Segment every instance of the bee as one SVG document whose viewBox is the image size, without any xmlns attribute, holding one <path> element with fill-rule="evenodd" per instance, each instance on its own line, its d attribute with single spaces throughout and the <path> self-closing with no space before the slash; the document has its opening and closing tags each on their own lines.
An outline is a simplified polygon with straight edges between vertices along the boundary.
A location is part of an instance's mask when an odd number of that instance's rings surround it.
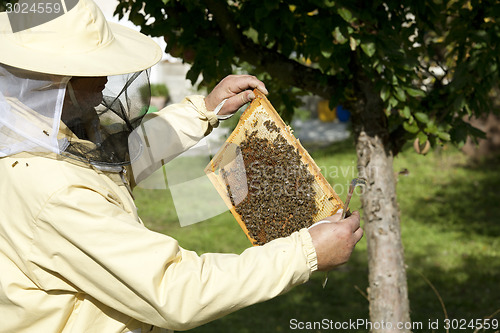
<svg viewBox="0 0 500 333">
<path fill-rule="evenodd" d="M 50 136 L 48 132 L 49 131 L 43 130 L 43 132 L 46 136 Z"/>
<path fill-rule="evenodd" d="M 12 168 L 13 168 L 20 162 L 16 161 L 12 164 Z"/>
<path fill-rule="evenodd" d="M 314 198 L 316 194 L 313 185 L 315 179 L 308 170 L 308 166 L 302 161 L 299 150 L 295 149 L 282 135 L 278 133 L 272 141 L 257 136 L 257 131 L 251 131 L 240 144 L 241 153 L 245 165 L 248 189 L 248 197 L 235 208 L 236 212 L 240 215 L 246 226 L 250 237 L 255 240 L 254 244 L 261 245 L 273 239 L 289 235 L 295 231 L 312 224 L 312 219 L 318 211 Z M 279 132 L 279 128 L 269 119 L 262 124 L 271 132 Z M 286 168 L 286 172 L 276 172 L 280 168 Z M 290 189 L 295 186 L 295 191 Z"/>
</svg>

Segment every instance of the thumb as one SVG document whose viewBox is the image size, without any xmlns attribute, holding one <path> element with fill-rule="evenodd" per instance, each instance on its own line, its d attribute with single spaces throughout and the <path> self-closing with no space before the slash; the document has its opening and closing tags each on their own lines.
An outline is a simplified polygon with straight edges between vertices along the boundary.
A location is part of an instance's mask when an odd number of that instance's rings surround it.
<svg viewBox="0 0 500 333">
<path fill-rule="evenodd" d="M 310 226 L 308 229 L 310 229 L 318 225 L 325 223 L 337 222 L 341 220 L 343 209 L 339 209 L 335 214 L 317 222 Z"/>
<path fill-rule="evenodd" d="M 249 102 L 251 102 L 254 98 L 255 100 L 255 94 L 251 91 L 245 91 L 240 93 L 239 93 L 227 99 L 226 103 L 224 105 L 218 114 L 221 115 L 226 115 L 231 114 L 237 111 L 244 105 Z"/>
<path fill-rule="evenodd" d="M 343 210 L 341 207 L 340 210 L 339 208 L 335 214 L 331 216 L 326 218 L 328 220 L 331 222 L 337 222 L 341 220 L 343 212 Z"/>
</svg>

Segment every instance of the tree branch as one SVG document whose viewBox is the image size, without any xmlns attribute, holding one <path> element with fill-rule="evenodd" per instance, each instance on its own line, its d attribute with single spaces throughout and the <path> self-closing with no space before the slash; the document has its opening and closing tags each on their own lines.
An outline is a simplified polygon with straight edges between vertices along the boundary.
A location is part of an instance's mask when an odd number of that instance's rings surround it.
<svg viewBox="0 0 500 333">
<path fill-rule="evenodd" d="M 343 89 L 343 85 L 339 83 L 339 78 L 329 75 L 323 73 L 319 70 L 302 64 L 279 53 L 257 44 L 242 34 L 237 25 L 233 20 L 225 1 L 215 0 L 203 0 L 212 14 L 223 35 L 233 46 L 236 54 L 240 59 L 249 63 L 268 73 L 274 78 L 288 85 L 294 86 L 311 92 L 326 99 L 328 99 L 339 91 Z"/>
</svg>

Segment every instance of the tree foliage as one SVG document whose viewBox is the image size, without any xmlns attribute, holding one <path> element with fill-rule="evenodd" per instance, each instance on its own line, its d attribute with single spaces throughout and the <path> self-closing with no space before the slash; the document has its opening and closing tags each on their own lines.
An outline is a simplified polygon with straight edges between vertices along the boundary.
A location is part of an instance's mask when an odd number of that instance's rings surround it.
<svg viewBox="0 0 500 333">
<path fill-rule="evenodd" d="M 495 0 L 374 1 L 332 1 L 328 0 L 288 1 L 272 0 L 261 2 L 245 0 L 240 1 L 194 0 L 121 0 L 116 13 L 122 15 L 128 11 L 131 21 L 140 26 L 145 34 L 164 37 L 167 42 L 166 52 L 193 65 L 187 76 L 193 83 L 202 75 L 202 84 L 210 87 L 240 66 L 264 79 L 275 95 L 270 97 L 281 102 L 285 118 L 290 116 L 300 94 L 311 93 L 330 99 L 331 105 L 343 104 L 348 106 L 359 97 L 354 78 L 368 81 L 383 103 L 391 135 L 390 145 L 395 153 L 407 139 L 418 137 L 420 141 L 464 143 L 467 135 L 481 135 L 464 121 L 464 116 L 477 116 L 492 111 L 491 92 L 498 83 L 500 48 L 500 4 Z"/>
</svg>

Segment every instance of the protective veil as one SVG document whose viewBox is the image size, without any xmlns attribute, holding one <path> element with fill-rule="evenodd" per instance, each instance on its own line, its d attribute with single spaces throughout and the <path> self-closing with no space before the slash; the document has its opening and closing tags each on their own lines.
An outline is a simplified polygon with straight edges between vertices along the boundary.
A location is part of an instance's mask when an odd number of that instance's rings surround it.
<svg viewBox="0 0 500 333">
<path fill-rule="evenodd" d="M 149 74 L 147 70 L 134 73 L 104 77 L 75 77 L 43 74 L 0 65 L 0 156 L 9 156 L 22 151 L 37 152 L 52 152 L 78 159 L 99 167 L 117 167 L 129 164 L 140 155 L 142 144 L 130 135 L 148 111 L 150 95 L 149 82 Z"/>
<path fill-rule="evenodd" d="M 0 157 L 12 155 L 24 151 L 48 151 L 59 153 L 67 148 L 68 140 L 58 139 L 62 107 L 67 83 L 71 77 L 59 76 L 30 72 L 3 65 L 0 65 Z"/>
</svg>

